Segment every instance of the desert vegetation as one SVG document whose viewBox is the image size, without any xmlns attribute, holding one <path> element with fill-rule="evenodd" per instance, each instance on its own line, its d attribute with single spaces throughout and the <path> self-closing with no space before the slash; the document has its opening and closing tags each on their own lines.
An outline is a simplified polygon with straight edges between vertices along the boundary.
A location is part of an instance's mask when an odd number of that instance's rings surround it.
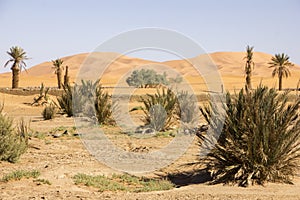
<svg viewBox="0 0 300 200">
<path fill-rule="evenodd" d="M 110 177 L 100 175 L 96 176 L 92 176 L 84 174 L 77 174 L 72 178 L 75 180 L 75 184 L 83 184 L 87 186 L 97 187 L 100 192 L 107 191 L 116 191 L 139 192 L 146 192 L 155 191 L 168 190 L 173 188 L 174 186 L 171 182 L 167 180 L 151 179 L 143 177 L 138 177 L 131 175 L 127 174 L 121 175 L 114 174 Z"/>
<path fill-rule="evenodd" d="M 143 69 L 139 70 L 134 70 L 130 76 L 126 79 L 127 84 L 130 86 L 138 87 L 143 88 L 156 87 L 161 84 L 164 85 L 168 85 L 169 83 L 169 81 L 167 79 L 167 75 L 168 74 L 164 73 L 162 75 L 157 73 L 155 70 L 151 69 Z"/>
<path fill-rule="evenodd" d="M 272 75 L 274 78 L 277 74 L 278 76 L 278 85 L 279 85 L 278 89 L 281 90 L 282 90 L 282 78 L 287 78 L 292 75 L 291 74 L 289 68 L 290 67 L 294 65 L 288 60 L 290 59 L 289 56 L 283 53 L 281 54 L 276 54 L 271 58 L 271 62 L 269 62 L 270 68 L 274 68 L 273 73 L 272 71 Z"/>
<path fill-rule="evenodd" d="M 117 109 L 117 105 L 113 104 L 111 100 L 111 97 L 104 89 L 99 83 L 99 80 L 95 81 L 96 82 L 82 80 L 81 84 L 76 84 L 73 86 L 67 85 L 63 85 L 64 90 L 61 96 L 57 98 L 59 105 L 63 112 L 64 112 L 70 117 L 75 115 L 78 116 L 85 116 L 91 118 L 95 117 L 99 124 L 114 124 L 114 120 L 112 119 L 112 115 L 113 109 Z"/>
<path fill-rule="evenodd" d="M 220 135 L 216 134 L 211 134 L 214 136 L 218 135 L 218 138 L 209 136 L 205 138 L 203 147 L 211 147 L 210 143 L 216 143 L 207 155 L 202 161 L 205 163 L 205 170 L 211 173 L 212 179 L 211 183 L 226 183 L 237 184 L 241 186 L 247 186 L 253 184 L 263 184 L 266 182 L 278 182 L 291 183 L 293 177 L 299 168 L 300 148 L 300 135 L 299 133 L 300 119 L 298 115 L 300 102 L 299 98 L 292 102 L 287 101 L 289 97 L 288 92 L 278 94 L 275 89 L 261 86 L 251 92 L 246 93 L 243 89 L 237 94 L 234 95 L 227 93 L 226 102 L 224 102 L 224 107 L 226 111 L 224 126 L 221 131 Z M 220 118 L 211 118 L 217 109 L 212 109 L 213 105 L 200 108 L 201 112 L 214 131 L 219 131 Z"/>
<path fill-rule="evenodd" d="M 255 63 L 253 61 L 253 51 L 254 47 L 250 47 L 249 44 L 246 48 L 246 56 L 244 58 L 246 61 L 245 68 L 246 80 L 246 84 L 245 86 L 246 90 L 252 90 L 252 85 L 251 80 L 252 72 L 254 69 Z"/>
<path fill-rule="evenodd" d="M 16 128 L 13 125 L 13 120 L 2 113 L 3 108 L 4 104 L 2 104 L 0 110 L 0 160 L 4 161 L 13 162 L 11 163 L 17 162 L 20 157 L 26 150 L 28 146 L 28 128 L 26 123 L 22 120 L 19 123 Z"/>
<path fill-rule="evenodd" d="M 5 64 L 4 67 L 5 67 L 10 63 L 12 62 L 13 63 L 11 68 L 12 72 L 12 88 L 18 88 L 19 86 L 20 73 L 23 68 L 25 69 L 26 65 L 25 60 L 27 60 L 29 59 L 26 54 L 26 53 L 22 48 L 17 46 L 12 46 L 8 52 L 7 50 L 7 54 L 11 57 Z"/>
<path fill-rule="evenodd" d="M 55 68 L 55 73 L 57 76 L 57 81 L 58 89 L 61 89 L 62 85 L 62 76 L 64 68 L 63 63 L 64 61 L 63 60 L 58 58 L 59 59 L 53 60 L 52 61 L 54 70 Z"/>
<path fill-rule="evenodd" d="M 79 83 L 70 82 L 69 66 L 63 66 L 63 59 L 52 60 L 56 75 L 57 87 L 51 88 L 42 83 L 39 88 L 39 94 L 33 97 L 33 102 L 21 105 L 23 110 L 25 106 L 30 106 L 35 109 L 39 109 L 39 119 L 34 118 L 38 127 L 43 123 L 47 124 L 47 131 L 32 131 L 24 120 L 16 122 L 1 111 L 0 116 L 0 160 L 16 163 L 23 154 L 30 150 L 26 155 L 46 147 L 50 149 L 51 145 L 61 142 L 72 146 L 82 133 L 76 133 L 76 126 L 71 128 L 63 125 L 50 128 L 52 124 L 66 121 L 75 117 L 81 117 L 91 121 L 108 131 L 107 137 L 115 142 L 122 149 L 132 153 L 141 154 L 152 152 L 157 150 L 171 141 L 178 135 L 183 134 L 192 136 L 197 135 L 197 158 L 193 157 L 193 162 L 184 161 L 179 167 L 175 165 L 176 173 L 183 174 L 187 173 L 183 169 L 193 166 L 192 175 L 204 173 L 210 177 L 204 183 L 213 184 L 223 184 L 236 185 L 245 187 L 257 184 L 262 185 L 271 182 L 292 184 L 295 176 L 299 173 L 300 145 L 300 125 L 299 110 L 300 98 L 291 91 L 278 92 L 283 89 L 282 78 L 291 76 L 290 69 L 293 65 L 286 54 L 277 54 L 271 58 L 267 68 L 273 68 L 269 75 L 278 76 L 279 81 L 278 90 L 261 85 L 254 89 L 252 81 L 255 77 L 255 56 L 254 47 L 247 46 L 245 54 L 241 59 L 241 68 L 245 75 L 242 89 L 237 93 L 227 91 L 225 100 L 222 105 L 225 113 L 217 113 L 216 105 L 202 92 L 205 98 L 201 98 L 184 90 L 179 91 L 173 86 L 182 83 L 184 77 L 180 76 L 169 78 L 167 73 L 160 74 L 151 69 L 134 70 L 126 80 L 129 89 L 143 90 L 130 100 L 131 111 L 130 115 L 135 117 L 139 124 L 133 135 L 118 128 L 112 112 L 118 113 L 118 103 L 113 102 L 110 88 L 105 88 L 100 81 L 83 80 Z M 81 187 L 91 187 L 100 192 L 126 192 L 135 193 L 174 189 L 177 185 L 171 179 L 168 171 L 161 176 L 151 177 L 136 176 L 127 174 L 118 174 L 101 175 L 97 172 L 85 173 L 72 171 L 61 175 L 56 179 L 69 178 L 72 184 Z M 55 181 L 39 176 L 52 167 L 48 160 L 39 166 L 43 171 L 31 170 L 17 170 L 6 174 L 0 179 L 0 183 L 28 180 L 38 185 L 50 186 L 55 185 Z M 21 68 L 25 66 L 24 60 L 28 59 L 24 50 L 18 47 L 11 47 L 9 54 L 11 58 L 6 65 L 12 62 L 13 81 L 12 88 L 17 88 Z M 79 165 L 68 158 L 76 154 L 67 150 L 61 158 L 57 152 L 53 154 L 44 153 L 61 164 L 65 158 L 73 166 Z M 148 141 L 142 137 L 135 138 L 136 134 L 148 134 L 153 141 L 150 147 L 143 143 Z M 49 94 L 52 89 L 61 92 L 55 97 Z M 76 157 L 78 163 L 82 159 L 90 159 L 86 154 L 86 158 Z M 221 93 L 210 93 L 210 95 L 221 96 Z M 42 142 L 29 145 L 37 140 Z M 119 142 L 125 138 L 127 142 Z"/>
</svg>

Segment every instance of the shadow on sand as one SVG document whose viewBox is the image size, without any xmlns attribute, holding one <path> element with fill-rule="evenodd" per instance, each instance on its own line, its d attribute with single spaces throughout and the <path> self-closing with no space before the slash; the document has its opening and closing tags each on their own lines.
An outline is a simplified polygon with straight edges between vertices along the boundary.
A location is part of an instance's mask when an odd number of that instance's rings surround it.
<svg viewBox="0 0 300 200">
<path fill-rule="evenodd" d="M 201 184 L 210 182 L 212 179 L 209 173 L 205 170 L 200 170 L 202 171 L 194 172 L 194 171 L 179 173 L 173 174 L 169 174 L 165 177 L 169 180 L 177 187 L 188 186 L 186 185 L 197 184 Z"/>
</svg>

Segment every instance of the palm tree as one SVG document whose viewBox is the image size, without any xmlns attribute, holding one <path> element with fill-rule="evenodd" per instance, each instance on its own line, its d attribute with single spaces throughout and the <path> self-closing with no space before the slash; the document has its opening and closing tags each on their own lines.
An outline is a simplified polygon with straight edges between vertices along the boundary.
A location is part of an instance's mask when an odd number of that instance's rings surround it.
<svg viewBox="0 0 300 200">
<path fill-rule="evenodd" d="M 278 75 L 279 83 L 279 90 L 282 90 L 282 78 L 284 77 L 288 78 L 291 74 L 289 70 L 289 67 L 294 65 L 289 60 L 289 56 L 283 53 L 281 54 L 276 54 L 271 58 L 271 62 L 267 63 L 271 66 L 269 68 L 275 67 L 272 73 L 272 77 L 275 77 L 276 73 Z"/>
<path fill-rule="evenodd" d="M 255 65 L 253 61 L 253 51 L 254 47 L 249 47 L 251 46 L 247 45 L 246 50 L 246 56 L 243 58 L 246 59 L 245 70 L 246 78 L 246 82 L 245 87 L 246 91 L 248 91 L 252 89 L 251 79 L 252 73 L 253 68 L 254 70 L 254 65 Z"/>
<path fill-rule="evenodd" d="M 62 74 L 64 67 L 63 69 L 62 63 L 63 65 L 63 60 L 61 59 L 55 59 L 57 60 L 52 60 L 53 65 L 55 69 L 55 73 L 57 76 L 58 88 L 61 89 L 62 87 Z"/>
<path fill-rule="evenodd" d="M 20 73 L 23 67 L 26 71 L 26 63 L 23 61 L 29 59 L 26 55 L 26 53 L 22 48 L 17 46 L 12 46 L 8 52 L 7 50 L 7 54 L 11 57 L 5 64 L 4 67 L 5 67 L 10 63 L 12 62 L 13 63 L 11 68 L 12 72 L 12 88 L 18 88 L 19 86 Z"/>
</svg>

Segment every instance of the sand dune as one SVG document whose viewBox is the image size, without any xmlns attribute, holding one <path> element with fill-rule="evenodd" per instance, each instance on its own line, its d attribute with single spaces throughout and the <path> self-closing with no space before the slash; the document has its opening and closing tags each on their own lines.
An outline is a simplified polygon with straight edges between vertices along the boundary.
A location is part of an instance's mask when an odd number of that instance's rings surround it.
<svg viewBox="0 0 300 200">
<path fill-rule="evenodd" d="M 179 74 L 195 85 L 205 84 L 203 78 L 207 81 L 214 81 L 214 76 L 220 73 L 223 81 L 226 88 L 231 89 L 243 87 L 244 83 L 244 69 L 245 59 L 244 61 L 245 52 L 218 52 L 204 55 L 200 55 L 196 57 L 183 60 L 175 60 L 163 62 L 152 61 L 128 57 L 117 53 L 102 52 L 86 53 L 63 57 L 65 67 L 69 65 L 69 72 L 71 81 L 75 81 L 78 74 L 82 77 L 102 77 L 102 84 L 113 85 L 123 78 L 123 82 L 133 69 L 137 69 L 141 67 L 152 68 L 161 73 L 166 71 L 170 77 Z M 43 82 L 48 86 L 56 86 L 56 76 L 52 67 L 52 61 L 39 64 L 28 69 L 27 72 L 22 72 L 20 85 L 21 87 L 34 86 L 38 86 Z M 268 63 L 273 55 L 255 51 L 254 56 L 255 68 L 253 74 L 253 81 L 255 86 L 261 82 L 270 86 L 275 86 L 278 80 L 271 77 L 272 69 L 268 68 Z M 292 75 L 289 79 L 284 80 L 284 87 L 296 87 L 300 74 L 300 66 L 296 65 L 290 68 Z M 0 74 L 1 81 L 0 87 L 11 87 L 11 73 Z M 218 70 L 215 74 L 211 74 L 214 69 Z M 192 65 L 198 66 L 199 72 Z"/>
</svg>

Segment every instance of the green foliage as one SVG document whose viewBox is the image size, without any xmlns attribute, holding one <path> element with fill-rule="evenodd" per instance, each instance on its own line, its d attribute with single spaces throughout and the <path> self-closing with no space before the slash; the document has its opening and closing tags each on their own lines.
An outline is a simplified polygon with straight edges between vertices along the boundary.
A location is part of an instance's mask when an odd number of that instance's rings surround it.
<svg viewBox="0 0 300 200">
<path fill-rule="evenodd" d="M 174 188 L 174 186 L 170 181 L 166 180 L 148 179 L 143 177 L 139 177 L 133 176 L 128 174 L 120 175 L 113 174 L 112 177 L 103 176 L 103 175 L 94 176 L 83 174 L 76 174 L 73 178 L 75 182 L 75 184 L 83 184 L 87 186 L 90 186 L 98 188 L 100 192 L 107 191 L 117 191 L 140 192 L 145 192 L 163 190 L 168 190 Z"/>
<path fill-rule="evenodd" d="M 245 70 L 246 78 L 246 82 L 245 87 L 246 91 L 251 90 L 252 90 L 252 85 L 251 81 L 252 73 L 253 70 L 255 65 L 253 61 L 253 51 L 254 47 L 249 47 L 251 46 L 247 45 L 246 50 L 246 56 L 243 58 L 246 59 L 246 62 L 244 70 Z"/>
<path fill-rule="evenodd" d="M 278 94 L 275 89 L 269 89 L 260 85 L 256 90 L 246 93 L 242 90 L 236 95 L 227 94 L 225 106 L 226 112 L 224 126 L 220 136 L 213 148 L 207 156 L 205 160 L 206 169 L 211 173 L 213 179 L 212 183 L 231 183 L 246 187 L 250 184 L 262 184 L 265 182 L 278 182 L 291 183 L 292 177 L 296 174 L 299 167 L 300 149 L 300 118 L 298 114 L 300 102 L 299 98 L 292 102 L 288 102 L 288 93 Z M 213 105 L 200 108 L 203 115 L 210 124 L 213 130 L 217 130 L 216 126 L 220 125 L 220 117 L 212 118 L 216 113 L 216 110 Z M 212 141 L 209 137 L 206 137 L 205 143 Z"/>
<path fill-rule="evenodd" d="M 144 119 L 145 123 L 155 130 L 158 131 L 164 131 L 170 129 L 170 127 L 174 121 L 174 119 L 176 116 L 176 112 L 177 100 L 176 96 L 172 91 L 171 89 L 167 89 L 167 90 L 163 88 L 161 93 L 158 89 L 157 92 L 153 95 L 149 94 L 148 93 L 146 98 L 141 97 L 141 101 L 144 105 L 143 112 L 144 110 L 145 117 Z"/>
<path fill-rule="evenodd" d="M 6 67 L 9 63 L 13 63 L 11 67 L 12 73 L 12 88 L 18 88 L 19 86 L 20 71 L 21 71 L 23 67 L 26 71 L 26 64 L 24 61 L 29 59 L 26 54 L 26 53 L 22 48 L 17 46 L 14 46 L 10 48 L 10 51 L 7 51 L 7 53 L 11 58 L 5 63 L 4 67 Z"/>
<path fill-rule="evenodd" d="M 73 88 L 69 85 L 63 85 L 63 92 L 61 96 L 57 98 L 57 100 L 61 109 L 66 113 L 68 117 L 74 116 L 73 115 L 73 97 L 73 93 L 77 94 L 76 93 L 77 89 L 71 89 Z"/>
<path fill-rule="evenodd" d="M 178 104 L 177 108 L 178 112 L 177 114 L 179 117 L 181 122 L 185 125 L 193 127 L 195 126 L 199 119 L 199 115 L 197 101 L 195 96 L 194 95 L 190 95 L 187 91 L 183 91 L 178 94 Z"/>
<path fill-rule="evenodd" d="M 21 170 L 17 170 L 5 175 L 1 178 L 1 182 L 7 182 L 17 180 L 21 180 L 23 178 L 29 179 L 30 178 L 36 178 L 40 176 L 40 172 L 36 170 L 29 171 Z"/>
<path fill-rule="evenodd" d="M 106 92 L 105 92 L 103 88 L 99 85 L 96 89 L 96 95 L 95 106 L 96 116 L 99 124 L 105 124 L 112 125 L 115 123 L 113 119 L 112 118 L 112 113 L 114 109 L 117 109 L 117 105 L 112 103 L 110 95 Z"/>
<path fill-rule="evenodd" d="M 63 86 L 64 91 L 61 97 L 57 99 L 62 110 L 68 114 L 68 116 L 72 116 L 75 114 L 79 116 L 83 116 L 91 118 L 96 118 L 99 124 L 114 124 L 112 116 L 113 109 L 117 109 L 117 105 L 112 103 L 111 97 L 104 89 L 99 83 L 99 80 L 94 82 L 90 81 L 86 81 L 82 80 L 81 85 L 77 85 L 77 84 L 73 87 L 66 85 Z"/>
<path fill-rule="evenodd" d="M 23 48 L 16 46 L 12 46 L 8 52 L 7 50 L 7 54 L 11 57 L 5 64 L 4 67 L 5 67 L 10 63 L 12 62 L 14 67 L 18 68 L 21 72 L 22 68 L 26 69 L 26 63 L 24 61 L 29 59 L 26 54 L 26 53 Z"/>
<path fill-rule="evenodd" d="M 142 69 L 140 70 L 134 70 L 130 76 L 126 80 L 127 84 L 130 86 L 138 87 L 143 88 L 152 88 L 156 87 L 161 84 L 164 85 L 168 85 L 167 74 L 165 73 L 161 74 L 157 74 L 157 72 L 152 69 Z"/>
<path fill-rule="evenodd" d="M 46 120 L 52 119 L 54 118 L 56 113 L 57 113 L 57 109 L 55 105 L 51 104 L 50 105 L 46 105 L 43 111 L 42 112 L 43 118 Z"/>
<path fill-rule="evenodd" d="M 16 130 L 13 127 L 13 123 L 11 119 L 1 113 L 0 114 L 0 160 L 11 162 L 16 162 L 23 153 L 27 150 L 28 142 L 28 128 L 26 124 L 25 124 L 23 120 L 20 122 Z"/>
</svg>

